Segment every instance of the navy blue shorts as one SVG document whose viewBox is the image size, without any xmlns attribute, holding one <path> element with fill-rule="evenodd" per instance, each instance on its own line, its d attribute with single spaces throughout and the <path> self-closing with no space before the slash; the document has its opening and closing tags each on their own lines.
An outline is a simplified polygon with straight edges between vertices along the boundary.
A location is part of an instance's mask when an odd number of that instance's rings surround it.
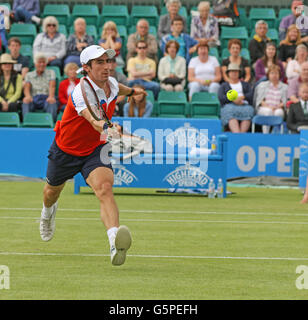
<svg viewBox="0 0 308 320">
<path fill-rule="evenodd" d="M 49 150 L 48 161 L 48 167 L 47 169 L 46 180 L 50 185 L 55 186 L 61 185 L 69 179 L 72 179 L 76 174 L 80 172 L 84 178 L 86 180 L 91 172 L 95 169 L 99 167 L 106 167 L 112 169 L 111 163 L 105 164 L 102 162 L 100 157 L 101 151 L 107 144 L 99 145 L 90 155 L 86 156 L 76 156 L 68 154 L 64 152 L 59 148 L 54 140 Z"/>
</svg>

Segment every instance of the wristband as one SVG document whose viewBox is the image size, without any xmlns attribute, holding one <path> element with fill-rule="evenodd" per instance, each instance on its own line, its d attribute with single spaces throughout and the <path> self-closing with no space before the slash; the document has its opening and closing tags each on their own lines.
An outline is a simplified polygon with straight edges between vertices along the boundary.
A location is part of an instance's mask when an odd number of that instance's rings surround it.
<svg viewBox="0 0 308 320">
<path fill-rule="evenodd" d="M 127 95 L 128 97 L 132 96 L 135 92 L 135 89 L 133 87 L 131 93 Z"/>
<path fill-rule="evenodd" d="M 107 123 L 105 122 L 103 126 L 103 131 L 106 131 L 108 128 L 109 127 Z"/>
</svg>

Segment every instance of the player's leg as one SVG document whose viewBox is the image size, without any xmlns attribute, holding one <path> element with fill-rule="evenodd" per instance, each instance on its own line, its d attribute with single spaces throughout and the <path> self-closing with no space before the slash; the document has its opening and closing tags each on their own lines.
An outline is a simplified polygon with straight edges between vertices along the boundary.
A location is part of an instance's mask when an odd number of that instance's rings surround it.
<svg viewBox="0 0 308 320">
<path fill-rule="evenodd" d="M 95 193 L 96 196 L 100 202 L 101 219 L 107 230 L 107 233 L 110 243 L 111 261 L 113 265 L 120 265 L 125 262 L 126 252 L 131 247 L 131 235 L 129 229 L 125 226 L 119 226 L 119 211 L 112 191 L 113 181 L 113 171 L 107 167 L 98 167 L 92 171 L 91 171 L 86 181 L 91 187 Z"/>
</svg>

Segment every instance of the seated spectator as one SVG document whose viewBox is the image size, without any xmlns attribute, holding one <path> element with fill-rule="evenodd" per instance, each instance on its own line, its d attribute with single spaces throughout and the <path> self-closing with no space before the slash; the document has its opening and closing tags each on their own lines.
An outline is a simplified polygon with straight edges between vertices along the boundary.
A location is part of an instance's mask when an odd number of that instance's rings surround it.
<svg viewBox="0 0 308 320">
<path fill-rule="evenodd" d="M 207 1 L 201 1 L 198 6 L 199 16 L 193 16 L 191 21 L 190 36 L 198 41 L 203 40 L 207 40 L 210 47 L 216 47 L 220 45 L 219 37 L 219 33 L 218 20 L 214 16 L 210 14 L 210 3 Z"/>
<path fill-rule="evenodd" d="M 214 15 L 218 20 L 220 26 L 235 26 L 237 23 L 237 18 L 239 17 L 239 13 L 237 7 L 237 0 L 213 0 L 213 13 Z"/>
<path fill-rule="evenodd" d="M 66 38 L 64 34 L 58 32 L 58 26 L 59 28 L 58 20 L 53 16 L 49 16 L 44 19 L 43 24 L 43 32 L 38 34 L 35 39 L 33 45 L 33 56 L 39 52 L 45 54 L 47 58 L 47 64 L 50 66 L 58 66 L 62 71 L 62 67 L 63 63 L 62 60 L 66 54 Z"/>
<path fill-rule="evenodd" d="M 260 58 L 264 56 L 265 51 L 266 43 L 270 41 L 270 39 L 266 35 L 268 31 L 268 25 L 265 20 L 260 20 L 255 24 L 255 29 L 256 33 L 253 38 L 249 43 L 249 49 L 251 60 L 251 64 L 254 65 L 256 61 Z"/>
<path fill-rule="evenodd" d="M 228 67 L 227 71 L 230 82 L 224 82 L 220 87 L 218 96 L 222 107 L 221 110 L 221 119 L 223 126 L 228 126 L 231 132 L 236 133 L 243 133 L 248 131 L 250 127 L 252 119 L 254 115 L 254 109 L 252 105 L 253 96 L 252 89 L 247 82 L 240 81 L 240 69 L 237 64 L 231 63 Z M 237 99 L 231 102 L 228 100 L 226 94 L 231 89 L 235 90 L 239 93 Z"/>
<path fill-rule="evenodd" d="M 167 91 L 184 91 L 186 72 L 186 62 L 184 58 L 177 55 L 180 46 L 178 42 L 174 40 L 169 40 L 166 45 L 165 49 L 167 54 L 160 60 L 158 68 L 158 76 L 160 83 L 161 88 Z"/>
<path fill-rule="evenodd" d="M 29 70 L 30 64 L 29 57 L 21 55 L 20 53 L 21 43 L 20 39 L 16 37 L 13 37 L 9 39 L 8 46 L 11 56 L 13 60 L 16 60 L 16 63 L 14 65 L 14 70 L 19 73 L 21 74 L 23 80 Z"/>
<path fill-rule="evenodd" d="M 230 53 L 230 56 L 222 61 L 222 72 L 223 80 L 227 82 L 229 81 L 227 74 L 227 69 L 229 64 L 231 63 L 235 63 L 239 65 L 241 71 L 240 72 L 240 78 L 242 81 L 249 82 L 251 79 L 251 69 L 250 64 L 248 60 L 240 56 L 240 53 L 242 48 L 242 44 L 240 40 L 238 39 L 231 39 L 228 43 L 228 49 Z"/>
<path fill-rule="evenodd" d="M 22 76 L 12 69 L 16 61 L 12 59 L 11 55 L 7 54 L 2 54 L 0 60 L 0 64 L 1 68 L 0 73 L 0 111 L 5 112 L 17 112 L 20 107 L 20 103 L 17 101 L 21 98 L 22 90 Z"/>
<path fill-rule="evenodd" d="M 284 108 L 286 107 L 287 97 L 287 91 L 288 87 L 285 83 L 281 82 L 281 69 L 278 65 L 272 64 L 267 71 L 267 76 L 268 80 L 260 83 L 256 88 L 254 94 L 254 104 L 256 111 L 258 115 L 269 116 L 279 116 L 284 118 Z M 263 133 L 269 133 L 270 127 L 263 125 L 262 128 Z"/>
<path fill-rule="evenodd" d="M 179 0 L 168 0 L 166 3 L 167 11 L 168 9 L 168 14 L 163 15 L 160 17 L 158 29 L 157 34 L 158 39 L 160 40 L 166 35 L 170 34 L 171 32 L 171 23 L 174 18 L 179 15 L 179 10 L 181 7 L 181 1 Z M 186 19 L 183 18 L 183 25 L 184 23 L 183 32 L 187 34 L 187 30 Z"/>
<path fill-rule="evenodd" d="M 280 77 L 281 75 L 280 81 L 284 81 L 285 79 L 285 71 L 282 63 L 279 59 L 278 61 L 277 53 L 277 49 L 274 43 L 269 41 L 266 45 L 265 53 L 263 57 L 257 60 L 255 64 L 255 78 L 257 82 L 267 80 L 267 76 L 266 75 L 269 67 L 273 65 L 278 65 L 280 69 Z"/>
<path fill-rule="evenodd" d="M 112 21 L 107 21 L 104 25 L 102 30 L 101 37 L 101 38 L 98 43 L 101 46 L 106 50 L 109 49 L 113 49 L 116 53 L 116 59 L 117 65 L 121 68 L 125 67 L 125 63 L 121 55 L 122 41 L 122 40 L 117 30 L 117 28 L 116 24 Z"/>
<path fill-rule="evenodd" d="M 150 90 L 153 92 L 155 99 L 157 99 L 160 87 L 157 82 L 152 81 L 156 75 L 156 65 L 155 61 L 147 57 L 147 44 L 145 41 L 139 40 L 136 47 L 137 51 L 137 56 L 129 59 L 127 63 L 127 70 L 128 74 L 129 86 L 132 86 L 136 84 L 142 85 L 146 90 Z"/>
<path fill-rule="evenodd" d="M 157 56 L 158 48 L 157 41 L 155 36 L 151 34 L 149 34 L 149 24 L 147 20 L 145 19 L 140 19 L 137 24 L 136 27 L 136 32 L 132 34 L 129 35 L 127 41 L 127 52 L 126 61 L 127 61 L 132 57 L 136 56 L 137 52 L 136 51 L 136 45 L 137 41 L 142 40 L 144 40 L 147 44 L 148 48 L 147 53 L 147 57 L 156 61 L 157 61 Z"/>
<path fill-rule="evenodd" d="M 153 108 L 153 104 L 149 101 L 147 101 L 146 96 L 142 94 L 136 96 L 130 97 L 129 102 L 124 105 L 124 117 L 142 117 L 147 118 L 151 116 L 151 113 Z M 140 88 L 145 89 L 142 85 L 134 85 L 133 88 Z"/>
<path fill-rule="evenodd" d="M 87 34 L 86 31 L 86 23 L 85 19 L 81 18 L 77 18 L 74 22 L 74 33 L 69 36 L 67 40 L 67 45 L 66 43 L 67 48 L 66 57 L 64 61 L 64 65 L 65 65 L 71 62 L 75 63 L 80 67 L 81 67 L 80 58 L 81 51 L 86 47 L 92 45 L 94 45 L 94 41 L 93 37 Z"/>
<path fill-rule="evenodd" d="M 287 117 L 287 126 L 289 130 L 293 133 L 298 133 L 303 129 L 308 129 L 308 84 L 303 82 L 300 86 L 299 91 L 299 100 L 297 103 L 291 104 Z"/>
<path fill-rule="evenodd" d="M 197 50 L 198 56 L 191 59 L 191 60 L 188 66 L 189 95 L 190 101 L 193 94 L 196 92 L 206 91 L 214 93 L 218 93 L 220 85 L 221 78 L 221 74 L 219 62 L 217 60 L 215 56 L 209 56 L 209 47 L 206 41 L 200 41 L 197 46 Z"/>
<path fill-rule="evenodd" d="M 166 43 L 170 40 L 174 40 L 178 42 L 180 46 L 177 55 L 179 55 L 186 59 L 186 63 L 188 64 L 190 60 L 191 56 L 196 50 L 196 46 L 198 43 L 198 41 L 194 39 L 187 34 L 182 32 L 183 30 L 183 18 L 180 16 L 176 16 L 172 21 L 171 30 L 172 28 L 172 33 L 167 35 L 162 38 L 161 43 L 161 51 L 165 53 L 165 49 Z"/>
<path fill-rule="evenodd" d="M 128 86 L 128 82 L 127 78 L 123 73 L 116 71 L 117 65 L 115 57 L 111 59 L 110 60 L 110 76 L 115 78 L 118 82 L 126 86 Z M 126 96 L 118 96 L 117 98 L 115 110 L 113 115 L 116 116 L 123 116 L 123 110 L 126 98 Z"/>
<path fill-rule="evenodd" d="M 302 1 L 294 0 L 291 5 L 291 9 L 292 13 L 289 15 L 283 18 L 282 19 L 279 26 L 279 37 L 280 41 L 281 41 L 286 38 L 286 36 L 288 29 L 291 25 L 296 25 L 297 23 L 297 19 L 300 18 L 301 20 L 301 25 L 306 26 L 308 25 L 308 17 L 306 16 L 302 16 L 302 10 L 304 5 L 303 1 Z M 304 27 L 299 30 L 300 32 L 300 36 L 302 40 L 302 42 L 307 42 L 308 40 L 308 27 Z"/>
<path fill-rule="evenodd" d="M 25 80 L 26 83 L 24 87 L 24 97 L 22 107 L 23 119 L 28 112 L 33 112 L 36 110 L 41 110 L 45 112 L 51 113 L 55 122 L 56 119 L 58 106 L 56 100 L 55 96 L 56 82 L 56 76 L 53 70 L 46 69 L 48 58 L 44 53 L 37 53 L 34 57 L 35 70 L 27 73 Z"/>
<path fill-rule="evenodd" d="M 286 75 L 288 79 L 289 80 L 300 75 L 301 69 L 302 64 L 308 59 L 308 48 L 303 44 L 297 45 L 295 57 L 294 59 L 289 61 L 287 65 L 286 71 Z"/>
<path fill-rule="evenodd" d="M 68 63 L 64 68 L 64 73 L 67 77 L 67 78 L 61 81 L 59 85 L 58 96 L 59 103 L 59 107 L 58 111 L 64 111 L 68 101 L 68 99 L 70 95 L 80 80 L 77 76 L 78 65 L 74 63 Z"/>
<path fill-rule="evenodd" d="M 299 77 L 294 78 L 289 81 L 288 86 L 288 99 L 291 100 L 287 103 L 287 107 L 292 103 L 298 103 L 299 101 L 299 88 L 302 83 L 307 83 L 308 85 L 308 62 L 304 62 L 301 67 L 301 72 Z"/>
<path fill-rule="evenodd" d="M 279 53 L 279 59 L 283 62 L 285 69 L 287 64 L 290 60 L 294 59 L 296 51 L 297 46 L 302 43 L 302 41 L 300 37 L 300 33 L 296 25 L 290 25 L 288 29 L 287 34 L 285 39 L 280 42 Z"/>
<path fill-rule="evenodd" d="M 41 22 L 41 19 L 39 18 L 40 14 L 40 5 L 39 0 L 14 0 L 13 5 L 13 9 L 11 13 L 11 18 L 13 22 L 36 23 L 38 26 Z"/>
</svg>

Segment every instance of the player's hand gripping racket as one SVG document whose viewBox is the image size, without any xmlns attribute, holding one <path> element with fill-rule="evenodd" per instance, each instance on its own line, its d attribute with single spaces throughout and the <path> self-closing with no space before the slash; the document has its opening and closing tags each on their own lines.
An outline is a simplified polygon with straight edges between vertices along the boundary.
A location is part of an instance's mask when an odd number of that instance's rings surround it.
<svg viewBox="0 0 308 320">
<path fill-rule="evenodd" d="M 90 81 L 85 77 L 83 77 L 80 81 L 81 91 L 86 105 L 93 118 L 98 121 L 104 120 L 108 126 L 108 127 L 112 129 L 112 132 L 110 129 L 109 132 L 111 131 L 111 138 L 108 134 L 108 138 L 109 142 L 112 137 L 112 135 L 117 135 L 118 133 L 117 129 L 115 127 L 109 119 L 103 107 L 100 102 L 98 97 Z"/>
</svg>

